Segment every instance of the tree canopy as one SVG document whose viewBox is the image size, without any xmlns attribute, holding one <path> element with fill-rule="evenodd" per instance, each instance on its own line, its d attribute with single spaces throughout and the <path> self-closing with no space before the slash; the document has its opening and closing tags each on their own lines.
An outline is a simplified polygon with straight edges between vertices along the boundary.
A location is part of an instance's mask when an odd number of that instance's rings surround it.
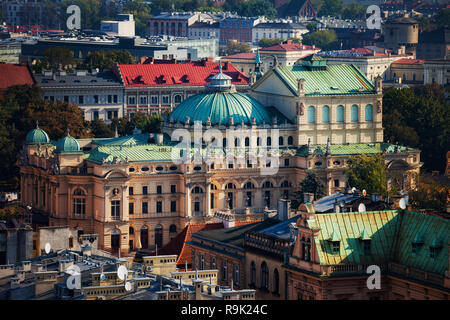
<svg viewBox="0 0 450 320">
<path fill-rule="evenodd" d="M 315 31 L 307 34 L 303 36 L 303 40 L 302 43 L 308 45 L 314 45 L 319 48 L 323 50 L 332 50 L 338 48 L 338 38 L 334 30 L 318 30 L 320 31 Z"/>
<path fill-rule="evenodd" d="M 102 71 L 107 69 L 111 69 L 115 63 L 122 64 L 132 64 L 136 63 L 134 58 L 129 51 L 125 50 L 111 50 L 107 51 L 99 50 L 101 51 L 96 51 L 88 54 L 84 60 L 83 67 L 91 70 L 97 68 Z"/>
<path fill-rule="evenodd" d="M 271 39 L 267 38 L 263 38 L 259 40 L 258 45 L 263 48 L 268 47 L 282 43 L 285 40 L 280 38 Z"/>
<path fill-rule="evenodd" d="M 384 161 L 384 157 L 382 154 L 374 155 L 367 155 L 363 154 L 357 156 L 351 157 L 351 161 L 346 169 L 345 173 L 348 179 L 349 186 L 355 187 L 360 190 L 365 190 L 370 193 L 385 195 L 387 194 L 386 166 Z"/>
<path fill-rule="evenodd" d="M 137 35 L 144 36 L 147 34 L 147 27 L 149 18 L 151 17 L 150 12 L 151 11 L 149 6 L 145 0 L 133 0 L 125 3 L 123 9 L 123 13 L 128 13 L 133 15 L 135 22 L 135 32 Z"/>
<path fill-rule="evenodd" d="M 450 149 L 450 107 L 445 98 L 445 92 L 443 88 L 436 84 L 431 85 L 423 85 L 412 88 L 397 89 L 391 88 L 384 92 L 383 101 L 383 112 L 384 140 L 391 143 L 397 143 L 421 149 L 421 159 L 424 163 L 423 168 L 427 170 L 438 170 L 442 172 L 445 168 L 446 158 L 445 152 Z"/>
<path fill-rule="evenodd" d="M 296 208 L 299 205 L 304 202 L 304 193 L 310 193 L 314 194 L 314 199 L 319 199 L 324 196 L 325 192 L 324 190 L 324 186 L 322 182 L 318 177 L 315 172 L 308 170 L 305 177 L 303 181 L 300 182 L 299 187 L 299 191 L 295 193 L 295 198 L 292 202 L 292 206 Z"/>
</svg>

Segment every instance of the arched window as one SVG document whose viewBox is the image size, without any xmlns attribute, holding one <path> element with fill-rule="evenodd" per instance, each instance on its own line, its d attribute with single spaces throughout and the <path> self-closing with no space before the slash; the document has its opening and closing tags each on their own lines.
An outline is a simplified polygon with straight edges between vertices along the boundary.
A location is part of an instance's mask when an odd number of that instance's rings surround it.
<svg viewBox="0 0 450 320">
<path fill-rule="evenodd" d="M 245 183 L 244 188 L 245 189 L 254 189 L 254 185 L 253 183 L 249 181 L 250 182 Z"/>
<path fill-rule="evenodd" d="M 294 137 L 290 136 L 288 138 L 288 145 L 293 145 L 293 138 Z"/>
<path fill-rule="evenodd" d="M 264 188 L 273 188 L 273 186 L 272 182 L 268 181 L 265 181 L 262 186 Z"/>
<path fill-rule="evenodd" d="M 251 285 L 255 286 L 256 284 L 256 265 L 254 261 L 252 261 L 250 267 L 250 285 Z"/>
<path fill-rule="evenodd" d="M 336 121 L 337 122 L 344 122 L 344 107 L 341 105 L 339 105 L 338 107 L 337 105 Z"/>
<path fill-rule="evenodd" d="M 200 270 L 204 270 L 205 268 L 205 258 L 203 253 L 200 253 L 199 255 L 199 259 L 200 263 L 199 264 L 199 268 Z"/>
<path fill-rule="evenodd" d="M 309 106 L 308 109 L 307 116 L 308 114 L 308 123 L 315 123 L 315 108 L 313 106 Z"/>
<path fill-rule="evenodd" d="M 264 260 L 261 265 L 261 289 L 263 289 L 268 290 L 269 286 L 269 272 L 267 264 Z"/>
<path fill-rule="evenodd" d="M 230 183 L 227 184 L 225 188 L 226 189 L 236 189 L 235 185 L 234 184 L 230 182 Z"/>
<path fill-rule="evenodd" d="M 286 180 L 282 182 L 280 186 L 282 188 L 287 188 L 291 187 L 291 183 L 288 181 Z"/>
<path fill-rule="evenodd" d="M 234 284 L 239 285 L 240 276 L 239 267 L 236 263 L 233 268 L 233 278 Z"/>
<path fill-rule="evenodd" d="M 223 139 L 222 143 L 223 141 L 222 145 L 223 147 L 227 147 L 227 139 L 225 138 L 223 138 Z"/>
<path fill-rule="evenodd" d="M 354 122 L 358 122 L 358 106 L 356 105 L 352 105 L 351 110 L 351 121 Z"/>
<path fill-rule="evenodd" d="M 175 95 L 174 98 L 174 102 L 177 104 L 181 103 L 182 99 L 182 96 L 180 95 Z"/>
<path fill-rule="evenodd" d="M 73 196 L 73 214 L 75 215 L 84 216 L 86 212 L 86 196 L 83 190 L 82 190 L 78 188 L 74 191 Z"/>
<path fill-rule="evenodd" d="M 223 261 L 222 264 L 222 279 L 223 281 L 227 281 L 228 277 L 227 265 L 227 261 Z"/>
<path fill-rule="evenodd" d="M 177 232 L 177 228 L 176 225 L 172 224 L 171 226 L 170 224 L 169 231 L 171 233 L 175 233 Z"/>
<path fill-rule="evenodd" d="M 370 104 L 365 107 L 365 121 L 369 122 L 373 121 L 373 109 L 372 104 L 371 106 Z"/>
<path fill-rule="evenodd" d="M 154 230 L 155 234 L 155 244 L 158 248 L 162 248 L 163 244 L 163 227 L 160 225 L 156 225 Z"/>
<path fill-rule="evenodd" d="M 327 106 L 323 106 L 322 111 L 322 122 L 327 123 L 329 123 L 329 107 Z"/>
<path fill-rule="evenodd" d="M 257 146 L 260 146 L 261 141 L 260 137 L 257 137 L 256 144 L 257 142 Z"/>
<path fill-rule="evenodd" d="M 240 139 L 239 138 L 235 138 L 235 147 L 239 147 L 240 145 Z"/>
<path fill-rule="evenodd" d="M 267 137 L 267 146 L 271 146 L 271 137 Z"/>
<path fill-rule="evenodd" d="M 129 235 L 134 235 L 134 229 L 131 225 L 129 228 Z"/>
<path fill-rule="evenodd" d="M 274 271 L 274 275 L 273 292 L 275 294 L 279 294 L 279 273 L 277 269 L 275 269 Z"/>
<path fill-rule="evenodd" d="M 199 194 L 203 193 L 203 192 L 202 188 L 201 188 L 197 186 L 193 188 L 192 191 L 193 194 Z"/>
<path fill-rule="evenodd" d="M 279 138 L 279 144 L 280 146 L 284 145 L 284 139 L 281 135 Z"/>
<path fill-rule="evenodd" d="M 250 146 L 250 141 L 249 137 L 246 137 L 245 140 L 245 145 L 246 147 Z"/>
</svg>

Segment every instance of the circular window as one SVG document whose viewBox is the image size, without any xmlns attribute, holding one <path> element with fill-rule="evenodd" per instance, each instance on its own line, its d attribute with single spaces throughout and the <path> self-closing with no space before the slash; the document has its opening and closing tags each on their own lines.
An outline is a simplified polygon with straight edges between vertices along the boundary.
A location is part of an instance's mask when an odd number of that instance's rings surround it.
<svg viewBox="0 0 450 320">
<path fill-rule="evenodd" d="M 177 170 L 177 166 L 172 166 L 171 165 L 170 170 L 175 171 L 173 170 Z"/>
<path fill-rule="evenodd" d="M 161 166 L 159 166 L 157 167 L 156 168 L 157 171 L 162 171 L 163 169 L 163 167 Z"/>
<path fill-rule="evenodd" d="M 322 162 L 315 162 L 315 166 L 321 166 L 322 164 Z"/>
<path fill-rule="evenodd" d="M 147 167 L 142 167 L 141 171 L 149 171 L 149 168 Z"/>
<path fill-rule="evenodd" d="M 134 172 L 135 170 L 135 168 L 129 168 L 129 172 Z"/>
<path fill-rule="evenodd" d="M 335 165 L 339 165 L 342 163 L 339 161 L 334 161 L 333 164 Z"/>
<path fill-rule="evenodd" d="M 200 171 L 201 169 L 201 167 L 199 166 L 197 166 L 195 167 L 194 168 L 195 171 Z"/>
</svg>

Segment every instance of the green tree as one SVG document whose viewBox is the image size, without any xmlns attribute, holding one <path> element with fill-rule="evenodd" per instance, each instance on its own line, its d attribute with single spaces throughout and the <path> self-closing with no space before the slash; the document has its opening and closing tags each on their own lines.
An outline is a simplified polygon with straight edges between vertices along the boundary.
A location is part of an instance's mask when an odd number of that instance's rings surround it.
<svg viewBox="0 0 450 320">
<path fill-rule="evenodd" d="M 62 14 L 66 16 L 66 8 L 70 5 L 74 4 L 80 6 L 81 16 L 81 29 L 87 29 L 98 30 L 100 27 L 100 23 L 102 18 L 100 12 L 102 4 L 102 0 L 65 0 L 61 2 Z M 62 20 L 65 21 L 66 18 Z"/>
<path fill-rule="evenodd" d="M 342 13 L 343 7 L 342 0 L 323 0 L 323 4 L 318 12 L 318 16 L 325 16 L 340 17 Z"/>
<path fill-rule="evenodd" d="M 144 113 L 138 112 L 136 112 L 132 121 L 132 122 L 136 127 L 144 132 L 153 133 L 157 133 L 161 131 L 161 125 L 162 119 L 161 115 L 157 114 L 153 115 L 148 115 Z"/>
<path fill-rule="evenodd" d="M 293 200 L 292 205 L 293 207 L 297 208 L 300 204 L 304 202 L 304 193 L 310 193 L 314 194 L 314 199 L 319 199 L 324 196 L 325 192 L 324 191 L 324 186 L 322 182 L 318 177 L 315 172 L 308 170 L 305 177 L 303 181 L 300 182 L 299 187 L 299 191 L 295 193 L 295 200 Z"/>
<path fill-rule="evenodd" d="M 438 28 L 448 26 L 450 26 L 450 10 L 449 8 L 445 8 L 441 10 L 432 18 L 434 22 Z"/>
<path fill-rule="evenodd" d="M 144 36 L 146 35 L 148 31 L 147 29 L 148 21 L 150 17 L 150 8 L 146 1 L 142 0 L 131 0 L 124 5 L 123 12 L 126 13 L 133 14 L 135 22 L 135 31 L 137 35 Z"/>
<path fill-rule="evenodd" d="M 42 91 L 36 86 L 20 85 L 7 88 L 4 93 L 4 99 L 0 101 L 0 170 L 2 173 L 0 180 L 0 191 L 9 191 L 16 190 L 18 186 L 18 182 L 19 171 L 16 164 L 17 156 L 23 145 L 27 133 L 34 128 L 37 120 L 39 121 L 39 126 L 49 134 L 50 138 L 55 140 L 64 136 L 66 129 L 69 128 L 72 136 L 78 137 L 88 137 L 89 135 L 85 126 L 81 110 L 75 105 L 59 102 L 53 103 L 47 100 L 41 98 Z"/>
<path fill-rule="evenodd" d="M 338 48 L 338 39 L 335 30 L 320 30 L 313 32 L 309 33 L 303 36 L 303 44 L 310 45 L 314 45 L 319 48 L 323 50 L 332 50 Z"/>
<path fill-rule="evenodd" d="M 129 51 L 125 50 L 111 50 L 106 52 L 102 50 L 96 51 L 88 54 L 85 59 L 83 64 L 83 68 L 92 69 L 98 68 L 101 71 L 109 69 L 113 67 L 115 63 L 122 64 L 135 64 L 136 62 L 134 58 Z"/>
<path fill-rule="evenodd" d="M 63 69 L 71 69 L 75 65 L 74 54 L 71 50 L 67 48 L 62 48 L 56 47 L 54 48 L 50 48 L 46 49 L 43 53 L 43 59 L 42 65 L 46 65 L 54 70 Z"/>
<path fill-rule="evenodd" d="M 89 126 L 90 132 L 94 137 L 99 138 L 110 138 L 114 136 L 114 130 L 103 121 L 105 120 L 100 119 L 96 119 L 89 122 Z"/>
<path fill-rule="evenodd" d="M 383 98 L 383 124 L 385 128 L 384 135 L 384 140 L 388 142 L 401 144 L 421 149 L 421 159 L 424 163 L 423 168 L 427 170 L 438 170 L 443 172 L 446 162 L 445 151 L 450 149 L 450 129 L 448 124 L 450 123 L 450 107 L 445 98 L 445 92 L 443 88 L 436 84 L 431 85 L 424 85 L 411 88 L 398 89 L 392 88 L 385 90 Z"/>
<path fill-rule="evenodd" d="M 385 195 L 387 194 L 386 166 L 384 161 L 384 157 L 382 154 L 374 155 L 367 155 L 364 154 L 351 157 L 351 163 L 349 163 L 345 173 L 348 179 L 349 186 L 355 187 L 360 190 L 365 190 L 369 193 L 373 193 Z"/>
<path fill-rule="evenodd" d="M 285 40 L 283 39 L 277 38 L 273 39 L 263 38 L 259 40 L 258 45 L 263 48 L 268 47 L 282 43 Z"/>
<path fill-rule="evenodd" d="M 309 22 L 306 26 L 307 29 L 311 32 L 316 31 L 317 27 L 317 22 Z"/>
<path fill-rule="evenodd" d="M 229 41 L 226 46 L 225 53 L 226 55 L 230 55 L 240 53 L 246 53 L 251 52 L 251 47 L 248 43 L 242 42 L 233 41 Z"/>
<path fill-rule="evenodd" d="M 446 210 L 448 200 L 450 197 L 450 185 L 448 180 L 439 181 L 432 176 L 425 175 L 421 175 L 417 184 L 417 188 L 409 192 L 409 203 L 413 206 L 419 209 L 428 209 L 435 210 L 441 212 L 445 212 Z"/>
<path fill-rule="evenodd" d="M 358 3 L 353 3 L 351 4 L 343 7 L 342 14 L 342 18 L 345 19 L 364 19 L 365 17 L 366 11 L 366 7 L 363 6 Z"/>
</svg>

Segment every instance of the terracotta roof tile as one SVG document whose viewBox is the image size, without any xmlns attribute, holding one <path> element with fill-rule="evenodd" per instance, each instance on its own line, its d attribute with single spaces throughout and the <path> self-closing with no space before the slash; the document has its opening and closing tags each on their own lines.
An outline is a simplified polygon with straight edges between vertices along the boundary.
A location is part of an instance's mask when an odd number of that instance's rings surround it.
<svg viewBox="0 0 450 320">
<path fill-rule="evenodd" d="M 393 62 L 393 63 L 397 64 L 414 65 L 419 65 L 424 64 L 425 60 L 417 59 L 409 59 L 403 58 L 405 59 L 400 59 Z"/>
<path fill-rule="evenodd" d="M 125 86 L 130 87 L 179 86 L 204 86 L 208 84 L 208 78 L 213 75 L 218 73 L 219 69 L 219 63 L 208 61 L 198 61 L 194 62 L 171 64 L 144 64 L 122 65 L 118 65 Z M 230 63 L 225 63 L 222 72 L 232 78 L 232 84 L 245 86 L 249 84 L 249 78 L 237 69 Z"/>
<path fill-rule="evenodd" d="M 314 48 L 311 46 L 294 43 L 291 43 L 287 42 L 289 43 L 283 43 L 268 47 L 260 49 L 260 51 L 298 51 L 311 50 L 315 50 L 320 51 L 320 49 L 318 48 Z"/>
<path fill-rule="evenodd" d="M 24 84 L 32 85 L 35 83 L 29 69 L 26 65 L 0 63 L 0 75 L 1 73 L 0 82 L 0 92 L 11 86 L 16 85 L 26 85 Z"/>
<path fill-rule="evenodd" d="M 256 57 L 256 53 L 249 52 L 251 53 L 240 53 L 227 56 L 222 57 L 222 58 L 227 59 L 231 58 L 232 59 L 249 59 L 254 60 Z"/>
</svg>

